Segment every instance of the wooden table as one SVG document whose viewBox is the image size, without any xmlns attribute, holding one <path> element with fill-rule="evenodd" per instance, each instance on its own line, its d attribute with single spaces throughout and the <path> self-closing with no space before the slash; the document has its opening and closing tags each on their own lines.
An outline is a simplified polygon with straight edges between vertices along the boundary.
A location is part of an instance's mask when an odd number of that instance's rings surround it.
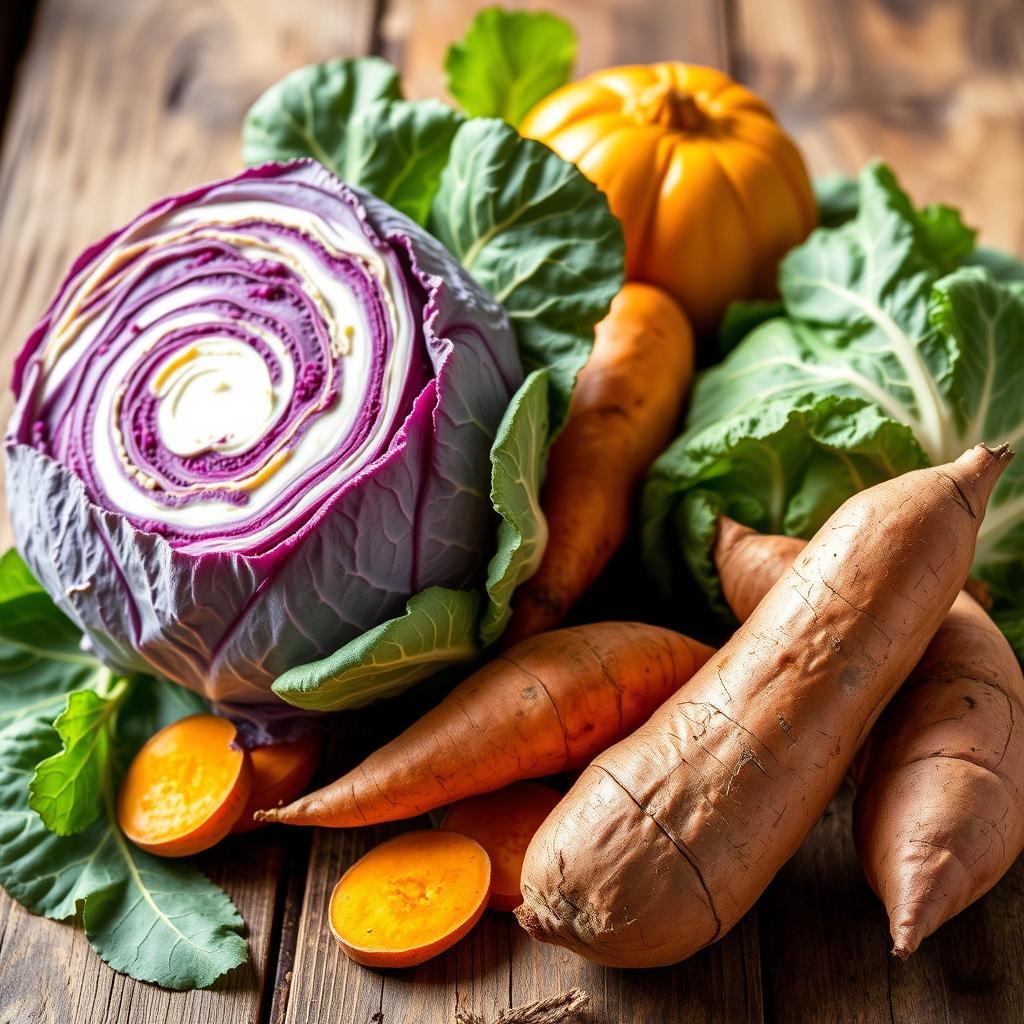
<svg viewBox="0 0 1024 1024">
<path fill-rule="evenodd" d="M 676 968 L 632 973 L 596 968 L 565 952 L 531 942 L 508 915 L 491 915 L 451 953 L 416 970 L 385 974 L 349 963 L 327 936 L 324 914 L 331 885 L 354 857 L 392 830 L 270 834 L 232 842 L 205 858 L 205 869 L 232 894 L 248 923 L 252 961 L 209 991 L 171 995 L 106 969 L 75 928 L 32 917 L 0 894 L 0 1024 L 47 1022 L 331 1022 L 448 1024 L 458 1005 L 491 1018 L 500 1010 L 580 984 L 592 994 L 594 1021 L 709 1022 L 1024 1022 L 1024 864 L 1019 863 L 992 893 L 939 932 L 907 965 L 890 958 L 884 916 L 862 878 L 849 837 L 850 793 L 844 791 L 748 917 L 725 940 Z M 0 172 L 0 363 L 5 369 L 75 252 L 162 194 L 235 171 L 239 165 L 239 126 L 244 110 L 267 85 L 291 68 L 336 54 L 380 53 L 402 66 L 410 96 L 442 93 L 442 49 L 462 31 L 477 3 L 470 0 L 43 0 L 0 0 L 0 115 L 8 96 Z M 989 244 L 1024 250 L 1024 4 L 1019 0 L 657 0 L 550 0 L 580 31 L 580 72 L 616 62 L 677 58 L 720 65 L 766 95 L 803 147 L 814 171 L 852 170 L 876 153 L 892 162 L 918 201 L 942 200 L 962 207 Z M 4 392 L 0 415 L 6 421 L 11 398 Z"/>
</svg>

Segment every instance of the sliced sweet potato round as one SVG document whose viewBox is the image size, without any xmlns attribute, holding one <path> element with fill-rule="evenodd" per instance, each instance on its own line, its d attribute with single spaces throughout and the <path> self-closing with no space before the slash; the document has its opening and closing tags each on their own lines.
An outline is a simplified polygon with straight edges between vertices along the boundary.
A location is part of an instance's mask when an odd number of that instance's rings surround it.
<svg viewBox="0 0 1024 1024">
<path fill-rule="evenodd" d="M 202 714 L 181 719 L 153 735 L 136 754 L 120 786 L 117 809 L 119 822 L 126 836 L 137 846 L 157 855 L 168 857 L 186 856 L 210 848 L 227 835 L 238 819 L 250 796 L 252 771 L 249 755 L 231 747 L 236 731 L 232 722 L 214 715 Z"/>
<path fill-rule="evenodd" d="M 422 830 L 402 834 L 375 847 L 354 864 L 339 880 L 330 899 L 330 925 L 333 934 L 350 958 L 364 965 L 382 967 L 406 967 L 420 964 L 451 947 L 469 932 L 485 910 L 490 890 L 491 868 L 486 851 L 473 839 L 448 830 Z"/>
</svg>

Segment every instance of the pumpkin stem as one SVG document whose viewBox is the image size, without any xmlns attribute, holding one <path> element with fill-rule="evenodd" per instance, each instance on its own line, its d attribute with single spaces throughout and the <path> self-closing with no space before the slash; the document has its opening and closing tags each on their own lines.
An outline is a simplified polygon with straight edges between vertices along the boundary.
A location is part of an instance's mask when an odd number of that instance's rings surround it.
<svg viewBox="0 0 1024 1024">
<path fill-rule="evenodd" d="M 706 116 L 700 108 L 694 96 L 685 90 L 677 89 L 666 83 L 658 83 L 645 90 L 636 100 L 632 112 L 635 119 L 644 123 L 658 125 L 668 129 L 692 132 L 698 131 L 706 122 Z"/>
</svg>

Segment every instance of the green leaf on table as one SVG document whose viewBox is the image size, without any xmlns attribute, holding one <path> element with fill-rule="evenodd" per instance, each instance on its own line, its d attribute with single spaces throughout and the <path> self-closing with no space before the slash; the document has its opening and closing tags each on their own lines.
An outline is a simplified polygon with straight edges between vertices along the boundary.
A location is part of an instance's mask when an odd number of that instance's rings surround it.
<svg viewBox="0 0 1024 1024">
<path fill-rule="evenodd" d="M 979 246 L 965 258 L 964 265 L 983 267 L 989 271 L 994 279 L 1006 282 L 1024 282 L 1024 261 L 1015 255 L 988 247 Z"/>
<path fill-rule="evenodd" d="M 136 978 L 174 989 L 205 987 L 248 958 L 242 920 L 228 897 L 187 862 L 158 859 L 132 846 L 119 830 L 114 809 L 116 787 L 115 764 L 125 764 L 138 746 L 118 734 L 116 756 L 107 761 L 111 768 L 102 781 L 102 815 L 74 837 L 64 837 L 48 830 L 29 804 L 29 784 L 37 764 L 59 754 L 62 741 L 43 713 L 35 711 L 8 722 L 0 732 L 0 882 L 12 897 L 34 913 L 60 920 L 81 915 L 86 934 L 95 951 L 111 966 Z M 155 687 L 172 687 L 170 682 L 153 680 Z"/>
<path fill-rule="evenodd" d="M 401 99 L 401 85 L 397 70 L 390 64 L 376 57 L 335 59 L 301 68 L 281 79 L 260 96 L 247 113 L 243 126 L 243 159 L 246 165 L 300 158 L 313 158 L 342 177 L 350 121 L 354 114 L 368 107 L 376 101 Z"/>
<path fill-rule="evenodd" d="M 69 835 L 83 830 L 101 814 L 103 809 L 103 782 L 112 752 L 113 730 L 118 712 L 131 686 L 129 680 L 121 679 L 106 693 L 85 689 L 68 694 L 65 707 L 54 721 L 53 726 L 63 744 L 61 750 L 40 762 L 29 785 L 29 804 L 39 815 L 46 827 L 60 835 Z"/>
<path fill-rule="evenodd" d="M 465 122 L 455 134 L 450 157 L 432 206 L 428 228 L 508 311 L 517 335 L 525 371 L 549 368 L 553 430 L 564 422 L 576 376 L 592 349 L 594 325 L 603 317 L 622 282 L 624 245 L 621 225 L 609 211 L 606 197 L 575 168 L 538 142 L 522 138 L 511 126 L 492 119 L 477 118 Z"/>
<path fill-rule="evenodd" d="M 491 502 L 501 518 L 497 533 L 497 549 L 488 566 L 486 585 L 488 600 L 479 626 L 482 644 L 489 645 L 500 637 L 511 615 L 511 599 L 516 587 L 534 574 L 539 566 L 547 543 L 548 533 L 546 518 L 540 504 L 540 493 L 544 473 L 549 432 L 548 373 L 539 369 L 530 375 L 513 398 L 496 433 L 491 452 L 492 473 Z"/>
<path fill-rule="evenodd" d="M 274 692 L 289 704 L 309 710 L 328 711 L 357 708 L 400 693 L 419 681 L 449 666 L 472 660 L 479 654 L 477 636 L 480 596 L 476 591 L 458 591 L 432 586 L 410 598 L 404 614 L 380 624 L 357 637 L 326 658 L 290 669 L 279 677 L 273 685 Z"/>
<path fill-rule="evenodd" d="M 472 21 L 464 37 L 448 47 L 444 62 L 448 90 L 467 114 L 501 118 L 516 127 L 534 105 L 569 79 L 576 56 L 576 36 L 571 26 L 561 18 L 544 11 L 513 11 L 491 6 L 480 11 Z"/>
</svg>

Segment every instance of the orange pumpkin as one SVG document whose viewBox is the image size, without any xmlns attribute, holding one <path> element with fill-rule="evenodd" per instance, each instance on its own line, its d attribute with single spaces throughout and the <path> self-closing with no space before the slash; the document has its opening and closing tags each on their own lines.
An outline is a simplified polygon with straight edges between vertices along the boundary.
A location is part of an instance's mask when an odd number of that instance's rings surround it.
<svg viewBox="0 0 1024 1024">
<path fill-rule="evenodd" d="M 610 207 L 625 227 L 627 278 L 661 286 L 678 298 L 700 331 L 713 329 L 726 305 L 734 299 L 772 296 L 775 292 L 778 261 L 787 249 L 801 242 L 816 224 L 816 207 L 806 169 L 798 150 L 761 99 L 718 70 L 675 62 L 601 70 L 554 92 L 531 111 L 521 125 L 522 134 L 542 141 L 575 165 L 608 196 Z"/>
</svg>

